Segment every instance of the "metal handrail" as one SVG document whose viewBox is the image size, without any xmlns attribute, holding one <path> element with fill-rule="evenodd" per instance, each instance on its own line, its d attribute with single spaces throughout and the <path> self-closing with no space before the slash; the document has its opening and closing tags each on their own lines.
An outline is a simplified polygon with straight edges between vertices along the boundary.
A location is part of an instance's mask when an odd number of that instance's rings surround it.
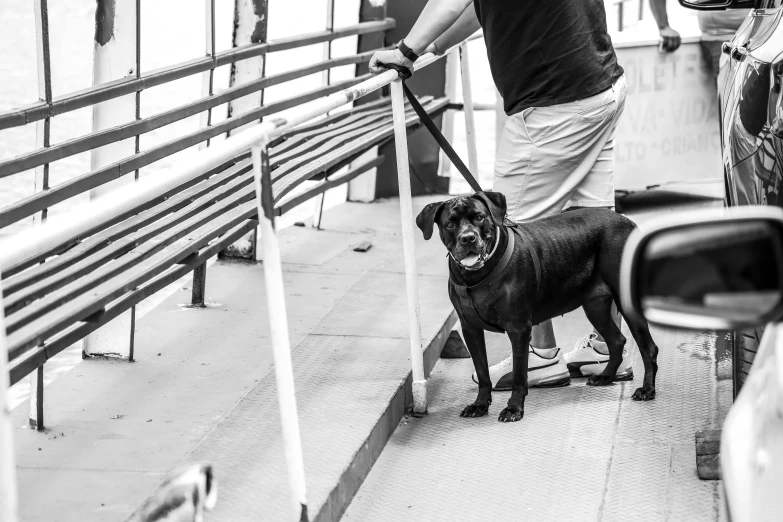
<svg viewBox="0 0 783 522">
<path fill-rule="evenodd" d="M 25 125 L 48 117 L 52 117 L 180 79 L 198 74 L 243 60 L 264 55 L 268 53 L 282 51 L 330 41 L 344 37 L 384 31 L 395 27 L 395 19 L 388 18 L 381 21 L 364 22 L 351 26 L 330 31 L 320 31 L 257 44 L 253 44 L 237 47 L 208 56 L 154 70 L 139 78 L 131 77 L 90 87 L 67 95 L 55 98 L 50 103 L 39 102 L 26 107 L 0 112 L 0 130 Z"/>
<path fill-rule="evenodd" d="M 266 292 L 284 444 L 294 510 L 297 519 L 307 511 L 303 460 L 294 387 L 279 246 L 273 223 L 275 213 L 267 148 L 271 140 L 286 131 L 384 87 L 390 84 L 396 150 L 409 317 L 414 412 L 425 413 L 427 405 L 420 324 L 411 194 L 407 145 L 407 132 L 402 85 L 397 72 L 389 70 L 329 96 L 316 100 L 303 111 L 290 117 L 269 119 L 197 153 L 163 175 L 139 180 L 131 186 L 116 190 L 79 209 L 73 210 L 57 220 L 14 235 L 0 242 L 0 267 L 16 265 L 44 250 L 49 250 L 68 243 L 104 223 L 108 223 L 148 201 L 156 198 L 249 150 L 253 160 L 257 208 L 265 266 Z M 6 404 L 6 389 L 8 381 L 7 355 L 2 300 L 0 296 L 0 375 L 0 454 L 11 457 L 0 462 L 0 498 L 11 511 L 2 514 L 9 520 L 15 520 L 16 498 L 11 420 Z M 464 86 L 468 87 L 467 40 L 442 55 L 425 54 L 415 63 L 414 70 L 419 70 L 460 48 Z M 467 87 L 464 91 L 466 111 L 473 108 L 471 89 Z M 470 166 L 477 166 L 475 143 L 468 147 Z M 467 128 L 468 138 L 475 140 L 475 129 Z M 465 121 L 470 128 L 474 122 L 472 116 Z"/>
</svg>

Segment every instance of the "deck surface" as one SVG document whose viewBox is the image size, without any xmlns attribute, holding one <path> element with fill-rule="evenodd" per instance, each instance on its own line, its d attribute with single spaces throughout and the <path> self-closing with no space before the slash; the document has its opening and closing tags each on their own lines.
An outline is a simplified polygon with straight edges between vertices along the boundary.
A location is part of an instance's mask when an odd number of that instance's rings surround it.
<svg viewBox="0 0 783 522">
<path fill-rule="evenodd" d="M 508 425 L 496 421 L 511 392 L 495 392 L 488 416 L 476 419 L 459 418 L 460 410 L 475 399 L 477 387 L 471 380 L 472 360 L 439 360 L 428 384 L 430 392 L 429 414 L 422 418 L 404 418 L 344 515 L 342 522 L 469 520 L 612 521 L 724 521 L 721 481 L 702 481 L 697 478 L 694 439 L 695 431 L 720 426 L 731 401 L 730 373 L 716 355 L 716 345 L 722 340 L 713 333 L 651 329 L 660 350 L 656 400 L 642 404 L 631 400 L 631 394 L 641 384 L 643 369 L 637 348 L 624 325 L 636 379 L 602 388 L 586 386 L 585 379 L 573 379 L 569 387 L 530 390 L 523 420 Z M 580 308 L 553 321 L 559 345 L 567 351 L 592 328 Z M 696 204 L 658 205 L 631 214 L 640 223 L 660 213 L 696 206 L 712 206 L 720 202 L 701 201 Z M 505 335 L 486 332 L 490 365 L 505 357 L 510 346 Z"/>
</svg>

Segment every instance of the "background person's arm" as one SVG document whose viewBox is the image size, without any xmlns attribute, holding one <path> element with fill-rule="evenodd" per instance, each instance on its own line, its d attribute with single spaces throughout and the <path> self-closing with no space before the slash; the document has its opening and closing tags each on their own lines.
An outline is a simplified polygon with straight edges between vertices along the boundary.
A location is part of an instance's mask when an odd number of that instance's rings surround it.
<svg viewBox="0 0 783 522">
<path fill-rule="evenodd" d="M 681 42 L 680 34 L 669 26 L 668 16 L 666 6 L 666 0 L 649 0 L 649 4 L 654 18 L 657 24 L 662 43 L 663 50 L 667 52 L 673 52 L 680 46 Z"/>
<path fill-rule="evenodd" d="M 424 54 L 425 49 L 454 24 L 468 7 L 472 4 L 472 0 L 430 0 L 425 7 L 408 35 L 404 38 L 405 44 L 418 55 Z M 372 73 L 377 74 L 387 70 L 377 64 L 381 63 L 387 63 L 399 65 L 412 69 L 413 62 L 404 56 L 397 49 L 376 52 L 370 61 L 369 68 Z"/>
<path fill-rule="evenodd" d="M 435 54 L 442 54 L 453 46 L 459 43 L 474 33 L 481 28 L 472 3 L 467 6 L 458 20 L 429 46 L 425 52 L 431 52 Z"/>
</svg>

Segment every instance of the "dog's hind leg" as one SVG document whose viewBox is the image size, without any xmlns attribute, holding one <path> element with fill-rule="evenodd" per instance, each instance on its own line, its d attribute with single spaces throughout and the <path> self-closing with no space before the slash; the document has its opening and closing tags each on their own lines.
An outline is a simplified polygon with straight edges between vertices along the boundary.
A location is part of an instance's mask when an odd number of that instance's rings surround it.
<svg viewBox="0 0 783 522">
<path fill-rule="evenodd" d="M 487 415 L 489 406 L 491 403 L 491 395 L 492 385 L 489 370 L 486 348 L 484 330 L 469 325 L 469 323 L 460 316 L 462 328 L 462 332 L 466 342 L 466 345 L 471 356 L 477 376 L 479 385 L 479 390 L 475 402 L 465 407 L 460 414 L 461 417 L 479 417 Z"/>
<path fill-rule="evenodd" d="M 639 401 L 645 401 L 655 399 L 655 380 L 657 372 L 657 360 L 658 348 L 651 336 L 647 322 L 643 320 L 638 320 L 627 317 L 623 314 L 641 355 L 645 371 L 642 387 L 638 388 L 632 395 L 632 399 Z"/>
<path fill-rule="evenodd" d="M 611 384 L 622 361 L 624 348 L 626 340 L 619 328 L 612 318 L 612 311 L 613 297 L 608 287 L 602 284 L 597 289 L 583 304 L 583 308 L 588 319 L 605 341 L 609 351 L 609 361 L 601 374 L 591 376 L 586 384 L 596 386 L 603 386 Z"/>
</svg>

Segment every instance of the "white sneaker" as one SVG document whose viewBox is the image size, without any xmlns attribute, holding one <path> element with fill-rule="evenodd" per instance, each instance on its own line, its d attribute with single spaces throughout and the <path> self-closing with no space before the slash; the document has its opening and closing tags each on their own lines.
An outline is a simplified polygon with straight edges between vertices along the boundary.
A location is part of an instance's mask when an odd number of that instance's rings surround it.
<svg viewBox="0 0 783 522">
<path fill-rule="evenodd" d="M 609 355 L 598 352 L 593 345 L 603 342 L 597 340 L 597 336 L 594 332 L 577 341 L 574 350 L 564 355 L 565 362 L 571 377 L 585 377 L 599 374 L 604 370 L 609 360 Z M 614 380 L 617 381 L 633 380 L 633 371 L 627 349 L 623 349 L 623 360 L 618 369 Z"/>
<path fill-rule="evenodd" d="M 554 387 L 565 386 L 570 383 L 570 375 L 560 350 L 558 347 L 553 357 L 544 357 L 537 353 L 534 348 L 530 346 L 528 358 L 528 387 Z M 510 391 L 512 387 L 512 373 L 513 367 L 512 352 L 508 351 L 510 356 L 489 368 L 490 376 L 494 391 Z M 475 371 L 471 376 L 473 381 L 478 384 L 477 375 Z"/>
</svg>

